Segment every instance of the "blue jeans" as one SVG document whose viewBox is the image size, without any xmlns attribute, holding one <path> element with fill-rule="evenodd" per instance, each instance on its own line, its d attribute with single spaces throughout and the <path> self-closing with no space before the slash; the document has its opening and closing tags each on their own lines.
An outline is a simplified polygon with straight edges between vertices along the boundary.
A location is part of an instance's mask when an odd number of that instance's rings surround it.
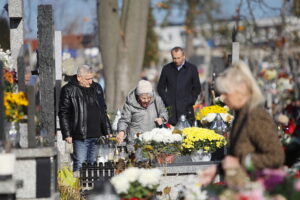
<svg viewBox="0 0 300 200">
<path fill-rule="evenodd" d="M 97 138 L 86 138 L 88 139 L 80 140 L 74 140 L 73 143 L 73 171 L 79 171 L 82 166 L 82 163 L 86 162 L 88 163 L 92 163 L 96 162 L 97 155 L 98 149 Z"/>
</svg>

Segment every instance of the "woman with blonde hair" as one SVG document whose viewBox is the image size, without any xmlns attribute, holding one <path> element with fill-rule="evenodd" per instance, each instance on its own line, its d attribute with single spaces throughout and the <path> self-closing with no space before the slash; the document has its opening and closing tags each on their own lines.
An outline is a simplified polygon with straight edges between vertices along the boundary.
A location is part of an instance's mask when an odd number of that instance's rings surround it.
<svg viewBox="0 0 300 200">
<path fill-rule="evenodd" d="M 241 168 L 255 170 L 261 170 L 265 168 L 278 168 L 282 166 L 284 162 L 284 154 L 283 149 L 276 132 L 276 128 L 271 116 L 269 114 L 263 107 L 264 102 L 264 98 L 248 66 L 243 62 L 236 62 L 216 79 L 216 87 L 221 96 L 225 104 L 235 111 L 235 119 L 229 137 L 228 155 L 226 155 L 222 162 L 221 168 L 225 170 L 230 169 Z M 213 180 L 217 172 L 217 165 L 204 170 L 201 174 L 201 180 L 203 184 L 208 184 Z"/>
</svg>

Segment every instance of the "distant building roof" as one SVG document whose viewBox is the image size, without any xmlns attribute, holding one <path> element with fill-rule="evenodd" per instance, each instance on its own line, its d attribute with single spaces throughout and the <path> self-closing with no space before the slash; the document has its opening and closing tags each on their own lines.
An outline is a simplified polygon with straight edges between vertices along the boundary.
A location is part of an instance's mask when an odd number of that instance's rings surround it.
<svg viewBox="0 0 300 200">
<path fill-rule="evenodd" d="M 82 35 L 63 35 L 62 38 L 62 48 L 65 49 L 79 49 L 91 47 L 94 39 L 95 39 L 95 35 L 89 34 L 91 35 L 86 35 L 80 34 Z M 38 47 L 38 40 L 36 39 L 25 39 L 24 42 L 24 44 L 30 44 L 31 47 L 34 52 Z"/>
</svg>

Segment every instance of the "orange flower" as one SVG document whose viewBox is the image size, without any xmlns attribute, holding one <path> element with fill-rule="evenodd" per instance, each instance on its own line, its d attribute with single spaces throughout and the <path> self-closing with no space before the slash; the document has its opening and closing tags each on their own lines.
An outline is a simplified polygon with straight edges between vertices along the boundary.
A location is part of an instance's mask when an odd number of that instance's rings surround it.
<svg viewBox="0 0 300 200">
<path fill-rule="evenodd" d="M 14 77 L 12 72 L 8 72 L 8 70 L 4 75 L 4 80 L 10 83 L 11 84 L 15 83 L 14 82 Z"/>
</svg>

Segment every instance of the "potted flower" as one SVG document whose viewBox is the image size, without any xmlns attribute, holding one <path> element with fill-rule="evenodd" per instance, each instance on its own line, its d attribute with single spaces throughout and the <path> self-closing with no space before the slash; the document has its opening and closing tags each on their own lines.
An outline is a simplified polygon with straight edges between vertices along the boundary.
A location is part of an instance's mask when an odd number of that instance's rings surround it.
<svg viewBox="0 0 300 200">
<path fill-rule="evenodd" d="M 197 112 L 196 113 L 196 120 L 198 120 L 203 124 L 209 123 L 216 119 L 217 114 L 219 114 L 223 120 L 224 122 L 231 123 L 232 119 L 233 121 L 233 117 L 229 112 L 229 108 L 226 106 L 223 107 L 219 105 L 211 105 L 213 106 L 208 106 L 201 109 Z"/>
<path fill-rule="evenodd" d="M 138 200 L 145 199 L 149 199 L 154 195 L 155 195 L 157 189 L 159 185 L 160 179 L 162 173 L 159 169 L 155 168 L 151 169 L 148 169 L 132 167 L 131 168 L 127 168 L 126 170 L 119 174 L 113 177 L 112 176 L 111 182 L 114 187 L 116 191 L 123 200 L 128 200 L 133 199 Z"/>
<path fill-rule="evenodd" d="M 156 157 L 158 162 L 161 163 L 171 163 L 175 161 L 176 155 L 180 153 L 180 149 L 182 140 L 182 136 L 179 134 L 173 134 L 171 129 L 161 128 L 156 128 L 152 130 L 141 134 L 140 134 L 137 139 L 137 145 L 142 148 L 142 151 L 144 156 L 151 159 L 152 156 Z"/>
<path fill-rule="evenodd" d="M 204 128 L 192 127 L 190 128 L 186 128 L 183 130 L 183 134 L 182 149 L 183 154 L 190 154 L 193 161 L 200 161 L 200 160 L 196 158 L 199 157 L 198 154 L 203 153 L 209 153 L 210 154 L 214 152 L 218 149 L 223 147 L 226 143 L 225 137 L 214 132 L 216 131 Z M 206 159 L 210 160 L 211 156 Z M 197 157 L 193 158 L 195 154 Z"/>
</svg>

